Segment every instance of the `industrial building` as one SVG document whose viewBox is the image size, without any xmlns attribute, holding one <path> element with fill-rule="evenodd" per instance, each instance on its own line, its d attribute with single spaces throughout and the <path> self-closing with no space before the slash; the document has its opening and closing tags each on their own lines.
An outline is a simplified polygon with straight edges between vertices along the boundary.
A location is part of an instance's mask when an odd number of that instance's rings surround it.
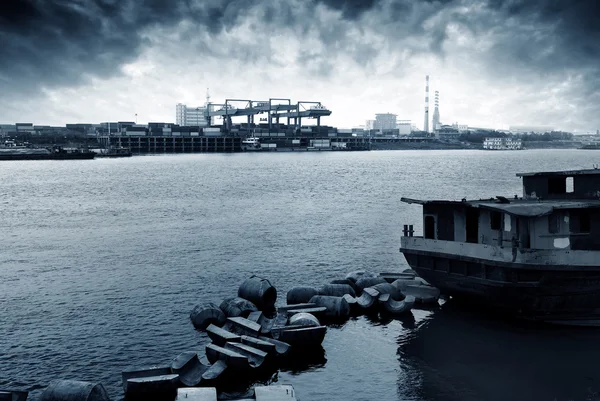
<svg viewBox="0 0 600 401">
<path fill-rule="evenodd" d="M 207 117 L 207 107 L 189 107 L 186 105 L 180 103 L 176 105 L 176 124 L 183 126 L 194 126 L 207 127 L 209 124 Z"/>
<path fill-rule="evenodd" d="M 390 113 L 380 113 L 382 114 L 377 114 L 374 122 L 373 129 L 380 130 L 380 131 L 387 130 L 392 130 L 397 128 L 397 115 Z"/>
</svg>

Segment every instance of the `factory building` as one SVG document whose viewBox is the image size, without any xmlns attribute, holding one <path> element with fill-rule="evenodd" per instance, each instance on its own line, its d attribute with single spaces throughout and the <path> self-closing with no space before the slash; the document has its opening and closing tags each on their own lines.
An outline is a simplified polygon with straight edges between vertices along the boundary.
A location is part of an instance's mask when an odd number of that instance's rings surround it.
<svg viewBox="0 0 600 401">
<path fill-rule="evenodd" d="M 209 126 L 206 114 L 206 107 L 189 107 L 184 104 L 180 103 L 176 105 L 176 124 L 182 126 L 196 126 L 205 127 Z"/>
<path fill-rule="evenodd" d="M 387 130 L 391 130 L 396 129 L 397 125 L 397 115 L 390 113 L 384 113 L 380 114 L 376 114 L 376 116 L 373 129 L 380 130 L 380 131 Z"/>
</svg>

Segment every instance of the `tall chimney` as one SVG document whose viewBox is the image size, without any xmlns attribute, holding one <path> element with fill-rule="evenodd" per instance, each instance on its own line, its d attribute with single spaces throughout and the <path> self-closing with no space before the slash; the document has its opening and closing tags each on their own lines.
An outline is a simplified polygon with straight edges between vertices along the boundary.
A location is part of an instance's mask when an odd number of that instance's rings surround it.
<svg viewBox="0 0 600 401">
<path fill-rule="evenodd" d="M 439 91 L 436 90 L 434 93 L 434 109 L 432 121 L 432 129 L 437 131 L 440 127 L 440 123 L 439 104 Z"/>
<path fill-rule="evenodd" d="M 425 132 L 429 132 L 429 75 L 426 75 L 425 99 L 425 105 L 424 126 L 424 130 Z"/>
</svg>

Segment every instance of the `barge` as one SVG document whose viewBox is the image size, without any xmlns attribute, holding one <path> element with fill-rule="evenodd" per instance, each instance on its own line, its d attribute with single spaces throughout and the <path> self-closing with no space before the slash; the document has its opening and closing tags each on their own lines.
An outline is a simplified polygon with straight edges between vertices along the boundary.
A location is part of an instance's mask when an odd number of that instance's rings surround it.
<svg viewBox="0 0 600 401">
<path fill-rule="evenodd" d="M 402 198 L 403 202 L 423 205 L 423 236 L 413 236 L 412 226 L 405 226 L 400 249 L 410 266 L 424 279 L 441 290 L 442 294 L 471 302 L 521 318 L 557 324 L 600 326 L 600 169 L 541 172 L 517 174 L 523 181 L 523 196 L 510 199 L 500 196 L 488 199 L 455 201 L 447 200 L 421 200 Z"/>
</svg>

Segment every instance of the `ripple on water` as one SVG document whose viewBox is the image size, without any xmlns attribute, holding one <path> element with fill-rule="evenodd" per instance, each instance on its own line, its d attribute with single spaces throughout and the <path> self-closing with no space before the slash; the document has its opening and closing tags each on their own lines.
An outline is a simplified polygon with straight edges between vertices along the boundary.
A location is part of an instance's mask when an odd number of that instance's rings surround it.
<svg viewBox="0 0 600 401">
<path fill-rule="evenodd" d="M 520 183 L 513 175 L 518 171 L 592 166 L 595 155 L 573 151 L 534 151 L 495 153 L 467 151 L 429 152 L 412 151 L 326 154 L 246 155 L 190 155 L 134 158 L 115 162 L 48 163 L 36 162 L 2 164 L 3 174 L 11 180 L 1 180 L 3 239 L 0 275 L 0 351 L 0 386 L 29 390 L 33 400 L 50 381 L 60 377 L 102 382 L 115 400 L 122 394 L 120 371 L 169 362 L 176 354 L 191 349 L 201 350 L 208 340 L 205 334 L 194 330 L 187 314 L 196 303 L 220 301 L 236 294 L 238 285 L 252 273 L 264 275 L 277 287 L 282 302 L 288 289 L 297 285 L 319 286 L 354 270 L 394 271 L 407 267 L 398 250 L 402 224 L 412 223 L 420 231 L 420 208 L 399 203 L 400 196 L 423 198 L 455 198 L 520 193 Z M 484 384 L 485 365 L 510 389 L 509 377 L 493 366 L 466 359 L 463 365 L 446 365 L 424 351 L 445 345 L 440 339 L 468 337 L 473 344 L 452 342 L 454 347 L 500 358 L 501 354 L 468 336 L 469 330 L 489 336 L 487 328 L 462 324 L 432 326 L 441 311 L 415 311 L 413 319 L 382 321 L 362 317 L 328 329 L 323 354 L 312 355 L 303 366 L 284 366 L 273 381 L 293 384 L 302 400 L 402 400 L 435 399 L 435 389 L 447 399 L 460 399 L 461 392 L 492 400 L 496 394 L 518 400 L 519 394 Z M 532 390 L 522 393 L 535 400 L 536 391 L 547 399 L 576 399 L 583 394 L 578 388 L 598 390 L 599 374 L 587 363 L 597 342 L 595 338 L 577 338 L 579 345 L 593 349 L 584 354 L 570 345 L 571 353 L 585 361 L 578 363 L 561 352 L 562 364 L 546 363 L 564 376 L 559 380 L 540 364 L 538 377 L 533 372 L 536 363 L 521 359 L 516 351 L 505 351 L 516 364 L 505 369 L 510 372 L 519 364 Z M 517 348 L 518 339 L 537 349 L 525 330 L 518 337 L 513 333 L 502 334 Z M 557 353 L 558 340 L 547 337 L 546 348 Z M 563 343 L 570 344 L 572 334 L 563 336 Z M 568 365 L 578 376 L 561 368 Z M 479 371 L 468 371 L 471 364 Z"/>
</svg>

